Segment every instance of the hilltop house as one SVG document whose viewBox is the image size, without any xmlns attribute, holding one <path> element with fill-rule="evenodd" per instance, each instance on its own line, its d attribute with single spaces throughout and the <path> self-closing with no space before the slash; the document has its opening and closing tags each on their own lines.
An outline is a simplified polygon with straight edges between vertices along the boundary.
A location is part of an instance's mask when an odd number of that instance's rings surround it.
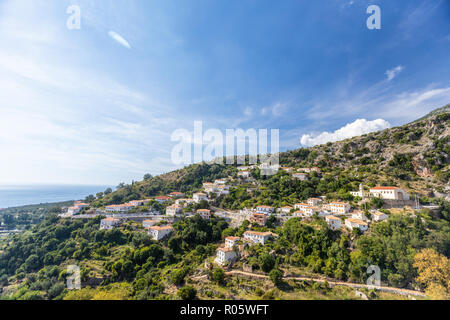
<svg viewBox="0 0 450 320">
<path fill-rule="evenodd" d="M 208 209 L 199 209 L 197 210 L 197 214 L 198 214 L 204 219 L 209 220 L 211 217 L 211 211 Z"/>
<path fill-rule="evenodd" d="M 160 203 L 164 203 L 170 200 L 170 197 L 168 196 L 159 196 L 155 197 L 155 200 Z"/>
<path fill-rule="evenodd" d="M 158 241 L 169 235 L 173 232 L 173 227 L 169 225 L 165 225 L 167 226 L 152 226 L 147 228 L 148 231 L 147 232 L 152 238 L 154 240 Z"/>
<path fill-rule="evenodd" d="M 322 203 L 322 199 L 318 198 L 311 198 L 307 200 L 307 204 L 311 206 L 317 206 L 321 201 Z"/>
<path fill-rule="evenodd" d="M 225 178 L 221 179 L 216 179 L 214 182 L 214 184 L 219 185 L 224 185 L 229 181 Z"/>
<path fill-rule="evenodd" d="M 378 197 L 382 199 L 391 200 L 409 200 L 409 196 L 404 190 L 397 187 L 375 187 L 370 189 L 370 194 L 374 197 Z"/>
<path fill-rule="evenodd" d="M 311 206 L 305 203 L 297 203 L 295 204 L 294 205 L 294 209 L 299 210 L 301 210 L 309 207 Z"/>
<path fill-rule="evenodd" d="M 207 195 L 204 193 L 198 192 L 200 193 L 194 193 L 193 195 L 193 199 L 195 203 L 199 203 L 203 200 L 206 200 L 207 202 L 208 198 Z"/>
<path fill-rule="evenodd" d="M 81 211 L 81 208 L 77 206 L 71 206 L 73 207 L 69 207 L 67 211 L 67 215 L 69 216 L 77 214 Z"/>
<path fill-rule="evenodd" d="M 220 195 L 224 195 L 229 194 L 229 186 L 227 185 L 218 185 L 217 188 L 218 191 L 216 192 Z"/>
<path fill-rule="evenodd" d="M 102 219 L 100 223 L 100 230 L 109 230 L 114 228 L 120 225 L 120 219 L 110 217 L 108 218 Z"/>
<path fill-rule="evenodd" d="M 355 229 L 353 228 L 358 228 L 363 232 L 367 230 L 368 228 L 368 223 L 361 220 L 352 218 L 349 218 L 345 220 L 345 225 L 351 230 Z"/>
<path fill-rule="evenodd" d="M 274 212 L 274 208 L 270 206 L 261 205 L 256 207 L 256 212 L 259 213 L 266 214 L 270 214 Z"/>
<path fill-rule="evenodd" d="M 166 210 L 166 215 L 171 216 L 175 216 L 175 215 L 183 213 L 183 209 L 181 205 L 177 204 L 173 204 L 173 205 L 167 207 Z"/>
<path fill-rule="evenodd" d="M 80 208 L 81 209 L 90 207 L 89 206 L 89 204 L 85 203 L 81 203 L 83 202 L 75 204 L 73 205 Z"/>
<path fill-rule="evenodd" d="M 263 245 L 264 245 L 267 240 L 269 239 L 272 234 L 271 232 L 263 232 L 249 231 L 245 231 L 243 235 L 244 239 L 248 240 L 254 243 L 259 243 Z"/>
<path fill-rule="evenodd" d="M 134 208 L 134 206 L 133 205 L 129 203 L 124 203 L 126 204 L 113 205 L 109 205 L 105 207 L 105 211 L 110 212 L 127 212 Z"/>
<path fill-rule="evenodd" d="M 240 239 L 240 237 L 230 236 L 225 238 L 225 247 L 232 248 Z"/>
<path fill-rule="evenodd" d="M 246 170 L 242 171 L 239 171 L 237 175 L 239 176 L 237 177 L 245 178 L 245 179 L 250 177 L 250 172 Z"/>
<path fill-rule="evenodd" d="M 355 197 L 365 198 L 367 195 L 367 193 L 365 192 L 362 184 L 359 185 L 359 190 L 357 191 L 350 191 L 350 194 Z"/>
<path fill-rule="evenodd" d="M 341 228 L 341 219 L 337 217 L 330 215 L 329 215 L 325 217 L 326 222 L 327 222 L 330 229 L 333 230 L 337 230 Z"/>
<path fill-rule="evenodd" d="M 144 220 L 142 224 L 142 225 L 144 228 L 148 228 L 154 225 L 154 223 L 155 225 L 157 221 L 153 220 Z"/>
<path fill-rule="evenodd" d="M 303 218 L 307 217 L 307 215 L 304 211 L 298 210 L 293 212 L 293 217 L 299 217 Z"/>
<path fill-rule="evenodd" d="M 350 208 L 350 204 L 343 202 L 332 202 L 327 205 L 324 206 L 325 208 L 329 210 L 333 213 L 338 214 L 344 214 L 349 213 L 351 206 Z"/>
<path fill-rule="evenodd" d="M 352 213 L 352 218 L 357 219 L 364 221 L 368 220 L 367 219 L 367 218 L 364 213 L 363 211 L 357 210 Z"/>
<path fill-rule="evenodd" d="M 265 225 L 267 221 L 267 215 L 262 213 L 254 213 L 252 217 L 250 218 L 250 222 L 258 224 L 260 226 L 265 226 Z"/>
<path fill-rule="evenodd" d="M 378 211 L 377 211 L 373 213 L 371 213 L 372 217 L 372 220 L 376 222 L 382 221 L 388 219 L 389 217 L 388 215 L 382 212 Z"/>
<path fill-rule="evenodd" d="M 217 253 L 214 262 L 220 265 L 222 265 L 233 262 L 237 257 L 237 255 L 235 251 L 234 251 L 232 247 L 223 247 L 217 249 Z"/>
<path fill-rule="evenodd" d="M 135 207 L 139 206 L 144 205 L 145 201 L 146 200 L 133 200 L 129 201 L 129 204 Z"/>
<path fill-rule="evenodd" d="M 74 205 L 73 206 L 68 208 L 66 215 L 69 216 L 71 216 L 77 214 L 84 208 L 88 208 L 89 206 L 89 204 L 81 202 L 82 201 L 74 201 Z"/>
<path fill-rule="evenodd" d="M 184 194 L 180 192 L 171 192 L 169 195 L 169 197 L 174 198 L 179 198 L 183 196 L 184 196 Z"/>
<path fill-rule="evenodd" d="M 296 179 L 301 180 L 303 181 L 308 180 L 308 175 L 304 173 L 296 172 L 298 173 L 293 173 L 292 177 Z"/>
<path fill-rule="evenodd" d="M 285 214 L 289 214 L 290 212 L 293 208 L 294 207 L 289 206 L 285 206 L 281 208 L 280 209 L 281 213 Z"/>
<path fill-rule="evenodd" d="M 217 188 L 217 187 L 214 183 L 210 182 L 205 182 L 204 184 L 203 182 L 203 187 L 206 193 L 214 193 L 218 191 Z"/>
</svg>

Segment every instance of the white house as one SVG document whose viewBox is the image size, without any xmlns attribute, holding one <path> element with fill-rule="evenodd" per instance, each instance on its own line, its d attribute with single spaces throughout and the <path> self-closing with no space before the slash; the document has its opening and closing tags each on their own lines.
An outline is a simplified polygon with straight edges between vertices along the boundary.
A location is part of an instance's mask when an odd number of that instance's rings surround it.
<svg viewBox="0 0 450 320">
<path fill-rule="evenodd" d="M 351 230 L 355 229 L 353 228 L 358 228 L 363 232 L 367 230 L 368 228 L 368 223 L 361 220 L 352 218 L 349 218 L 345 220 L 345 225 Z"/>
<path fill-rule="evenodd" d="M 207 195 L 204 193 L 198 192 L 200 193 L 194 193 L 193 195 L 193 199 L 195 203 L 199 203 L 203 200 L 206 200 L 207 202 L 208 198 Z"/>
<path fill-rule="evenodd" d="M 203 187 L 206 193 L 209 193 L 214 192 L 214 193 L 218 191 L 217 187 L 214 183 L 210 182 L 205 182 L 204 184 L 203 182 Z"/>
<path fill-rule="evenodd" d="M 166 202 L 170 200 L 170 197 L 168 196 L 158 196 L 154 198 L 156 199 L 155 200 L 160 203 L 162 203 Z"/>
<path fill-rule="evenodd" d="M 218 248 L 216 257 L 214 261 L 215 262 L 220 265 L 222 265 L 233 262 L 237 257 L 236 252 L 230 247 L 225 247 L 223 248 Z"/>
<path fill-rule="evenodd" d="M 329 215 L 325 217 L 325 219 L 328 224 L 330 229 L 333 230 L 337 230 L 341 228 L 341 219 L 337 217 L 330 215 Z"/>
<path fill-rule="evenodd" d="M 177 204 L 173 204 L 173 205 L 167 207 L 166 210 L 166 215 L 171 216 L 175 216 L 175 215 L 183 213 L 183 207 L 181 205 Z"/>
<path fill-rule="evenodd" d="M 114 228 L 120 225 L 120 219 L 110 217 L 108 218 L 102 219 L 100 223 L 100 230 L 109 230 Z"/>
<path fill-rule="evenodd" d="M 171 192 L 169 195 L 169 197 L 174 198 L 180 198 L 184 196 L 184 194 L 180 192 Z"/>
<path fill-rule="evenodd" d="M 257 213 L 270 214 L 274 212 L 274 208 L 270 206 L 262 205 L 256 207 L 256 211 Z"/>
<path fill-rule="evenodd" d="M 232 248 L 240 239 L 240 237 L 230 236 L 225 238 L 225 247 Z"/>
<path fill-rule="evenodd" d="M 372 220 L 378 222 L 378 221 L 382 221 L 388 219 L 389 217 L 388 215 L 382 212 L 378 211 L 377 211 L 373 213 L 371 213 L 372 217 Z"/>
<path fill-rule="evenodd" d="M 127 212 L 134 208 L 134 206 L 128 203 L 124 204 L 116 205 L 109 205 L 105 207 L 105 211 L 110 212 Z"/>
<path fill-rule="evenodd" d="M 260 243 L 263 245 L 269 239 L 272 234 L 271 232 L 263 232 L 249 231 L 245 231 L 243 235 L 244 239 L 246 239 L 254 243 Z"/>
<path fill-rule="evenodd" d="M 142 225 L 144 228 L 148 228 L 154 225 L 154 223 L 155 225 L 157 221 L 153 220 L 144 220 L 142 224 Z"/>
<path fill-rule="evenodd" d="M 239 176 L 237 177 L 245 178 L 249 178 L 250 176 L 250 172 L 246 170 L 242 171 L 239 171 L 237 175 Z"/>
<path fill-rule="evenodd" d="M 197 210 L 197 214 L 198 214 L 204 219 L 209 220 L 211 217 L 211 211 L 207 209 L 199 209 Z"/>
<path fill-rule="evenodd" d="M 225 185 L 228 181 L 228 179 L 224 178 L 222 179 L 216 179 L 214 182 L 214 184 L 219 185 Z"/>
<path fill-rule="evenodd" d="M 217 193 L 221 195 L 228 194 L 229 194 L 229 186 L 227 185 L 218 185 L 217 188 Z"/>
<path fill-rule="evenodd" d="M 359 190 L 357 191 L 351 191 L 350 194 L 355 197 L 365 198 L 367 194 L 366 193 L 365 191 L 364 193 L 364 189 L 362 184 L 359 185 Z"/>
<path fill-rule="evenodd" d="M 68 216 L 78 214 L 81 210 L 81 208 L 77 206 L 72 206 L 74 207 L 69 207 L 67 213 Z"/>
<path fill-rule="evenodd" d="M 298 210 L 294 212 L 293 213 L 293 217 L 299 217 L 304 218 L 308 216 L 304 211 Z"/>
<path fill-rule="evenodd" d="M 89 207 L 89 204 L 85 203 L 76 203 L 78 204 L 74 204 L 74 206 L 79 207 L 81 209 Z"/>
<path fill-rule="evenodd" d="M 313 216 L 315 212 L 316 213 L 319 213 L 319 215 L 324 215 L 322 214 L 321 213 L 321 209 L 318 207 L 303 203 L 298 203 L 294 205 L 294 208 L 303 213 L 303 215 L 297 215 L 300 216 Z"/>
<path fill-rule="evenodd" d="M 361 211 L 358 210 L 353 212 L 351 217 L 355 219 L 361 220 L 366 222 L 367 218 L 364 213 L 365 212 Z"/>
<path fill-rule="evenodd" d="M 309 207 L 311 206 L 305 203 L 297 203 L 295 204 L 294 205 L 294 209 L 299 210 L 301 210 Z"/>
<path fill-rule="evenodd" d="M 312 206 L 316 206 L 323 200 L 319 198 L 311 198 L 307 200 L 307 204 Z"/>
<path fill-rule="evenodd" d="M 148 233 L 154 240 L 158 241 L 169 235 L 173 232 L 173 227 L 169 225 L 165 225 L 167 226 L 152 226 L 148 228 L 147 227 Z"/>
<path fill-rule="evenodd" d="M 378 197 L 382 199 L 391 200 L 409 200 L 409 196 L 404 190 L 397 187 L 375 187 L 370 189 L 370 194 L 374 197 Z"/>
<path fill-rule="evenodd" d="M 280 208 L 281 213 L 285 214 L 289 214 L 290 212 L 293 208 L 294 207 L 289 206 L 285 206 Z"/>
<path fill-rule="evenodd" d="M 294 173 L 292 176 L 293 178 L 304 181 L 307 180 L 308 180 L 308 175 L 304 173 L 302 173 L 296 172 L 298 173 Z"/>
<path fill-rule="evenodd" d="M 134 206 L 134 207 L 143 205 L 145 200 L 133 200 L 129 201 L 130 206 L 131 205 Z"/>
<path fill-rule="evenodd" d="M 338 214 L 345 214 L 349 212 L 351 207 L 350 208 L 350 204 L 343 202 L 332 202 L 325 206 L 325 207 L 333 213 Z"/>
</svg>

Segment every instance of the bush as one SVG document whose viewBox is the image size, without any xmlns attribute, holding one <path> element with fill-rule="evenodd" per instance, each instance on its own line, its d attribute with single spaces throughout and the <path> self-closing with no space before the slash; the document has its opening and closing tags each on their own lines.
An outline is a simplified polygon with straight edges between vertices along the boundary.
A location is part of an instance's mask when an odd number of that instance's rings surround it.
<svg viewBox="0 0 450 320">
<path fill-rule="evenodd" d="M 274 285 L 278 286 L 282 282 L 283 274 L 279 269 L 273 269 L 269 274 L 270 279 L 274 284 Z"/>
<path fill-rule="evenodd" d="M 223 283 L 225 278 L 225 274 L 224 270 L 219 268 L 220 269 L 215 269 L 212 276 L 213 280 L 219 284 L 221 284 Z"/>
<path fill-rule="evenodd" d="M 186 286 L 177 291 L 177 295 L 183 300 L 192 300 L 196 298 L 197 292 L 195 288 L 191 286 Z"/>
<path fill-rule="evenodd" d="M 259 265 L 262 271 L 263 270 L 265 272 L 270 272 L 273 268 L 275 264 L 275 261 L 271 254 L 265 253 L 263 253 L 259 258 Z"/>
</svg>

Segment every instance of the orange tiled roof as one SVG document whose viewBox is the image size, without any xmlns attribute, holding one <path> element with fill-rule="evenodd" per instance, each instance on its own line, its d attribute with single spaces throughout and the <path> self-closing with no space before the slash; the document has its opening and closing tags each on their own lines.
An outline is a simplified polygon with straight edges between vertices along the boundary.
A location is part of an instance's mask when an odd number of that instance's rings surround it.
<svg viewBox="0 0 450 320">
<path fill-rule="evenodd" d="M 399 189 L 398 187 L 382 186 L 378 186 L 380 187 L 375 187 L 369 189 L 371 190 L 394 190 Z"/>
</svg>

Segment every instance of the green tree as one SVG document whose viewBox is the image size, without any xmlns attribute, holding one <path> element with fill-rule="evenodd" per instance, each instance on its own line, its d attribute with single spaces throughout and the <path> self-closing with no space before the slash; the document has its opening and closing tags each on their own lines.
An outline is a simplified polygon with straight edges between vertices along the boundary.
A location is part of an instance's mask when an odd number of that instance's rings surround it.
<svg viewBox="0 0 450 320">
<path fill-rule="evenodd" d="M 178 290 L 177 295 L 183 300 L 192 300 L 196 298 L 197 293 L 196 289 L 192 286 L 188 285 Z"/>
<path fill-rule="evenodd" d="M 225 275 L 225 273 L 223 269 L 219 268 L 213 271 L 213 275 L 212 276 L 214 281 L 220 284 L 224 283 Z"/>
<path fill-rule="evenodd" d="M 269 272 L 274 268 L 275 264 L 275 260 L 272 255 L 267 253 L 264 253 L 260 255 L 258 260 L 260 268 L 265 272 Z"/>
<path fill-rule="evenodd" d="M 270 279 L 276 286 L 280 285 L 282 281 L 283 275 L 282 271 L 278 269 L 274 269 L 270 271 L 269 275 Z"/>
</svg>

